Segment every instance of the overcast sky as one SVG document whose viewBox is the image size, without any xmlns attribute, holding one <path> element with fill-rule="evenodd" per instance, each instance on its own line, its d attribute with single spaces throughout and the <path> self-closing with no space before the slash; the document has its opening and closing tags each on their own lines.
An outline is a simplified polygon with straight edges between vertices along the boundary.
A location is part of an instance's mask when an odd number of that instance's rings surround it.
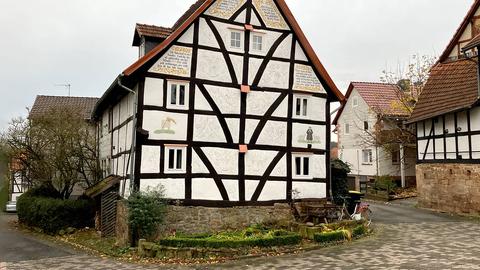
<svg viewBox="0 0 480 270">
<path fill-rule="evenodd" d="M 27 114 L 25 108 L 31 106 L 37 94 L 52 95 L 67 95 L 66 88 L 54 84 L 72 84 L 72 96 L 101 96 L 117 75 L 137 59 L 137 50 L 131 46 L 135 22 L 171 26 L 180 15 L 192 4 L 194 0 L 17 0 L 0 0 L 0 94 L 0 129 L 4 128 L 11 117 Z M 343 93 L 350 81 L 378 81 L 383 69 L 396 69 L 399 63 L 406 64 L 412 54 L 438 55 L 442 52 L 474 0 L 286 0 L 327 70 Z"/>
</svg>

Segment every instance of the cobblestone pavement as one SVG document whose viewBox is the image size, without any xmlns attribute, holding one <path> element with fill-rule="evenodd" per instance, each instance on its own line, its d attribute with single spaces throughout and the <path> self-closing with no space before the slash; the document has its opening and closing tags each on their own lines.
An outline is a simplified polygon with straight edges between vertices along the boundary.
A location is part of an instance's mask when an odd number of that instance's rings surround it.
<svg viewBox="0 0 480 270">
<path fill-rule="evenodd" d="M 421 270 L 438 269 L 480 269 L 480 222 L 440 215 L 406 206 L 396 205 L 376 205 L 374 209 L 378 219 L 377 232 L 374 236 L 345 245 L 331 247 L 299 254 L 276 257 L 248 259 L 215 266 L 195 266 L 187 267 L 131 265 L 83 255 L 75 255 L 30 261 L 12 262 L 6 264 L 6 269 L 32 270 L 55 269 L 66 269 L 70 270 L 83 269 L 121 270 L 154 269 L 275 269 L 353 269 L 357 270 L 368 269 L 417 269 Z M 0 270 L 5 264 L 0 264 Z"/>
</svg>

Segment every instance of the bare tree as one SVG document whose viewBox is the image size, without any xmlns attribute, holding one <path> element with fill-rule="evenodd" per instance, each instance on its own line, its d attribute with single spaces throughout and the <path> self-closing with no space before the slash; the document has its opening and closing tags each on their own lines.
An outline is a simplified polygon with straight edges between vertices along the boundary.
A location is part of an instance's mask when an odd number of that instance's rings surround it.
<svg viewBox="0 0 480 270">
<path fill-rule="evenodd" d="M 100 171 L 98 163 L 94 130 L 82 116 L 73 109 L 65 108 L 57 108 L 35 119 L 16 118 L 12 120 L 6 132 L 2 133 L 2 141 L 7 147 L 10 158 L 15 161 L 25 173 L 26 180 L 34 185 L 51 184 L 58 190 L 65 199 L 69 198 L 75 186 L 79 184 L 85 187 L 93 186 L 100 179 Z"/>
</svg>

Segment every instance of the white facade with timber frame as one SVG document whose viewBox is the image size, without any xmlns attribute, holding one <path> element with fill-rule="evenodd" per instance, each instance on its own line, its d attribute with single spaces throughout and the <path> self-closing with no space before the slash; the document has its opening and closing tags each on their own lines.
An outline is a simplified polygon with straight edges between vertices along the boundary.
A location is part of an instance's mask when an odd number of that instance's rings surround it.
<svg viewBox="0 0 480 270">
<path fill-rule="evenodd" d="M 182 201 L 186 205 L 251 205 L 290 201 L 294 190 L 298 199 L 319 199 L 328 197 L 329 172 L 330 118 L 329 102 L 341 101 L 344 97 L 335 86 L 318 59 L 283 0 L 208 0 L 197 2 L 172 31 L 171 35 L 130 67 L 116 80 L 98 103 L 96 112 L 102 136 L 100 147 L 105 166 L 111 168 L 110 173 L 124 177 L 120 189 L 125 197 L 133 189 L 142 190 L 162 184 L 169 199 Z M 132 136 L 133 123 L 136 123 L 136 135 Z M 131 149 L 134 137 L 133 156 Z M 129 92 L 124 86 L 134 91 Z"/>
</svg>

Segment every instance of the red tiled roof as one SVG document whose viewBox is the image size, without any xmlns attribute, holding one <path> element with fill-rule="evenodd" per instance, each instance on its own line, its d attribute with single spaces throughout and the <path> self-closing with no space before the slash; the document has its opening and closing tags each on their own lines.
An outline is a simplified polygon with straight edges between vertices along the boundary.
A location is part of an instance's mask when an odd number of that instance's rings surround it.
<svg viewBox="0 0 480 270">
<path fill-rule="evenodd" d="M 91 119 L 92 112 L 96 104 L 99 99 L 92 97 L 80 97 L 58 96 L 50 96 L 38 95 L 31 109 L 29 114 L 29 118 L 40 117 L 50 112 L 56 108 L 67 108 L 76 110 L 84 116 L 84 119 Z"/>
<path fill-rule="evenodd" d="M 165 39 L 166 38 L 171 34 L 173 30 L 170 28 L 163 27 L 159 26 L 143 24 L 138 24 L 137 22 L 136 27 L 136 31 L 142 36 L 161 38 Z"/>
<path fill-rule="evenodd" d="M 366 82 L 352 82 L 349 86 L 345 97 L 345 101 L 336 116 L 333 122 L 336 126 L 338 120 L 341 115 L 346 104 L 353 90 L 357 90 L 359 94 L 365 101 L 369 107 L 377 113 L 389 116 L 407 117 L 411 114 L 407 110 L 403 109 L 400 102 L 403 92 L 397 84 L 393 84 Z"/>
<path fill-rule="evenodd" d="M 422 92 L 411 116 L 408 121 L 412 123 L 470 107 L 478 101 L 478 93 L 479 89 L 477 75 L 477 61 L 472 59 L 462 59 L 452 62 L 438 64 L 432 68 L 429 78 Z"/>
</svg>

